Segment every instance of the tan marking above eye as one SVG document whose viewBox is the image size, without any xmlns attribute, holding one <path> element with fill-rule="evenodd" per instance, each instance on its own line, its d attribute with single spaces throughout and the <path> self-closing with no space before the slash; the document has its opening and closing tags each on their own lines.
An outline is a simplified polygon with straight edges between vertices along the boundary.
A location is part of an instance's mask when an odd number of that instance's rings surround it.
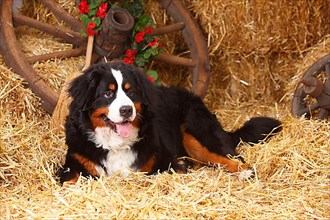
<svg viewBox="0 0 330 220">
<path fill-rule="evenodd" d="M 131 88 L 131 84 L 129 83 L 125 83 L 124 87 L 127 91 L 128 90 Z"/>
<path fill-rule="evenodd" d="M 110 83 L 109 85 L 109 89 L 113 91 L 116 89 L 116 85 L 114 83 Z"/>
</svg>

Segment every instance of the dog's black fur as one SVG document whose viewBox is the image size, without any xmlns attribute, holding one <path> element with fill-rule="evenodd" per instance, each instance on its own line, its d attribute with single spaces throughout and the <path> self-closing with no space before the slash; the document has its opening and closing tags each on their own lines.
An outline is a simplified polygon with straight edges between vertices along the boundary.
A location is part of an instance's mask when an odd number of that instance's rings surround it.
<svg viewBox="0 0 330 220">
<path fill-rule="evenodd" d="M 141 107 L 138 118 L 139 140 L 130 146 L 138 155 L 132 167 L 141 168 L 153 157 L 155 157 L 149 173 L 165 171 L 171 167 L 176 171 L 185 172 L 185 168 L 178 164 L 177 157 L 189 156 L 183 144 L 183 137 L 184 133 L 191 135 L 210 152 L 224 157 L 230 156 L 239 156 L 235 149 L 241 140 L 245 142 L 255 143 L 266 138 L 266 135 L 271 136 L 281 130 L 281 122 L 275 119 L 266 117 L 255 117 L 247 122 L 239 129 L 233 132 L 226 132 L 213 114 L 207 108 L 201 99 L 185 89 L 160 86 L 156 86 L 149 81 L 139 69 L 121 62 L 111 62 L 104 64 L 98 64 L 91 67 L 73 81 L 69 91 L 73 99 L 69 109 L 69 114 L 65 125 L 66 135 L 66 142 L 68 149 L 63 171 L 61 173 L 61 183 L 75 178 L 77 173 L 86 176 L 96 176 L 87 169 L 87 165 L 71 156 L 77 153 L 87 159 L 93 164 L 103 167 L 102 160 L 106 159 L 109 150 L 97 147 L 95 143 L 89 139 L 88 133 L 94 129 L 91 123 L 91 113 L 97 109 L 109 105 L 111 101 L 100 98 L 104 92 L 101 85 L 112 80 L 111 69 L 120 70 L 124 80 L 130 83 L 131 87 L 130 99 L 135 103 L 139 103 Z"/>
</svg>

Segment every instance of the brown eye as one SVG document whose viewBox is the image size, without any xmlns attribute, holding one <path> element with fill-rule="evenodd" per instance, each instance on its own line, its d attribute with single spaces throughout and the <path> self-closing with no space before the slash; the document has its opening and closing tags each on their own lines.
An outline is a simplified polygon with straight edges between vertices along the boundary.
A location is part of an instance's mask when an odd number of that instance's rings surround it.
<svg viewBox="0 0 330 220">
<path fill-rule="evenodd" d="M 108 99 L 113 97 L 114 93 L 112 90 L 109 90 L 105 92 L 104 97 L 107 98 L 108 98 Z"/>
</svg>

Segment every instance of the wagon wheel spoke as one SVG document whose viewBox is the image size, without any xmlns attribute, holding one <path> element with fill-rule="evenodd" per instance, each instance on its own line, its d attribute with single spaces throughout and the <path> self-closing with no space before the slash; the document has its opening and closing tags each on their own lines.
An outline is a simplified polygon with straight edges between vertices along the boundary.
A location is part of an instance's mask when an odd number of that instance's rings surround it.
<svg viewBox="0 0 330 220">
<path fill-rule="evenodd" d="M 55 16 L 63 21 L 71 27 L 74 31 L 78 32 L 82 29 L 84 28 L 82 23 L 72 16 L 65 10 L 61 8 L 59 4 L 58 4 L 53 0 L 40 0 L 40 2 L 53 12 Z"/>
<path fill-rule="evenodd" d="M 330 62 L 328 63 L 327 63 L 325 67 L 325 71 L 329 80 L 330 76 Z M 330 81 L 329 82 L 330 84 Z"/>
<path fill-rule="evenodd" d="M 25 59 L 31 64 L 32 64 L 36 62 L 44 61 L 57 58 L 58 59 L 63 58 L 67 58 L 80 56 L 85 54 L 86 50 L 86 47 L 78 47 L 80 48 L 71 49 L 69 50 L 56 52 L 40 55 L 28 57 Z"/>
<path fill-rule="evenodd" d="M 169 54 L 162 54 L 155 57 L 154 60 L 164 62 L 166 62 L 170 64 L 180 65 L 190 67 L 194 67 L 196 66 L 196 62 L 191 59 L 182 57 Z"/>
<path fill-rule="evenodd" d="M 13 21 L 15 25 L 26 25 L 33 28 L 37 29 L 62 39 L 67 42 L 77 46 L 77 45 L 81 45 L 85 43 L 86 41 L 87 40 L 78 33 L 65 28 L 44 23 L 34 19 L 30 18 L 29 17 L 17 14 L 13 14 Z"/>
<path fill-rule="evenodd" d="M 185 24 L 183 22 L 179 22 L 177 23 L 153 29 L 149 35 L 153 36 L 158 35 L 167 34 L 183 30 L 185 28 Z"/>
</svg>

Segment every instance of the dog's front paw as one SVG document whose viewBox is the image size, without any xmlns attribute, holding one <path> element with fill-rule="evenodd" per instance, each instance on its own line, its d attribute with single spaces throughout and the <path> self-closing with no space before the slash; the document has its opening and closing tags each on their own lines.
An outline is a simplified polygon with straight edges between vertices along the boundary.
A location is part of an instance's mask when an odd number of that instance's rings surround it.
<svg viewBox="0 0 330 220">
<path fill-rule="evenodd" d="M 68 167 L 63 167 L 59 169 L 56 174 L 59 178 L 60 180 L 60 184 L 63 185 L 63 183 L 67 182 L 68 183 L 75 183 L 78 179 L 80 175 L 79 174 L 79 173 L 74 170 L 73 170 Z"/>
<path fill-rule="evenodd" d="M 188 172 L 187 169 L 186 164 L 181 162 L 182 161 L 178 161 L 176 160 L 172 162 L 171 165 L 168 170 L 170 172 L 168 173 L 173 173 L 173 170 L 175 173 L 182 174 L 186 174 Z"/>
<path fill-rule="evenodd" d="M 252 179 L 255 177 L 255 172 L 253 170 L 249 169 L 245 170 L 243 170 L 239 173 L 238 177 L 239 181 L 247 180 Z"/>
</svg>

